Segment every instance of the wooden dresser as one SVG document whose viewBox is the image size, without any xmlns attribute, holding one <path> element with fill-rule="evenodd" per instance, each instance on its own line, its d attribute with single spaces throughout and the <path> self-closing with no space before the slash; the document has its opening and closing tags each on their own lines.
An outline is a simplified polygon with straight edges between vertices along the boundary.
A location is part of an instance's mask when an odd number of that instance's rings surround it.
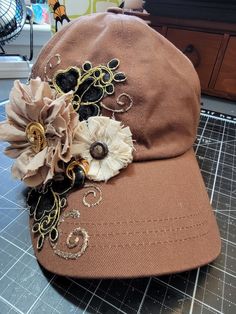
<svg viewBox="0 0 236 314">
<path fill-rule="evenodd" d="M 151 27 L 158 31 L 180 49 L 193 63 L 200 78 L 203 93 L 230 99 L 236 101 L 236 3 L 232 5 L 233 1 L 225 1 L 230 4 L 221 5 L 223 1 L 189 1 L 183 0 L 179 1 L 167 0 L 146 0 L 146 8 L 150 14 L 149 18 Z M 198 18 L 203 16 L 205 20 Z"/>
</svg>

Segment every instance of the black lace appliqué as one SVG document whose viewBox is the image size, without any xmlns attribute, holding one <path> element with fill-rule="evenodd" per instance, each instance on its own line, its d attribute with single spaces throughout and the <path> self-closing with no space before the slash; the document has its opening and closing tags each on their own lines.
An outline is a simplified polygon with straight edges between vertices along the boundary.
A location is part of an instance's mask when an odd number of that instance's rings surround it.
<svg viewBox="0 0 236 314">
<path fill-rule="evenodd" d="M 58 232 L 57 228 L 60 217 L 63 210 L 67 204 L 67 195 L 72 188 L 81 188 L 84 186 L 85 178 L 85 173 L 81 167 L 76 167 L 73 172 L 73 176 L 71 179 L 66 176 L 61 180 L 54 180 L 52 181 L 42 188 L 38 189 L 31 189 L 28 195 L 27 202 L 28 208 L 29 206 L 30 215 L 33 219 L 32 231 L 37 237 L 37 249 L 40 250 L 43 246 L 45 238 L 49 236 L 49 239 L 52 244 L 56 242 L 58 238 Z"/>
<path fill-rule="evenodd" d="M 91 61 L 86 61 L 82 66 L 82 68 L 74 67 L 70 67 L 65 70 L 60 70 L 55 73 L 53 80 L 53 87 L 60 93 L 66 93 L 72 90 L 74 92 L 73 101 L 74 109 L 78 112 L 80 121 L 86 120 L 92 116 L 96 116 L 100 114 L 100 103 L 104 97 L 111 95 L 115 92 L 115 83 L 118 83 L 126 81 L 126 77 L 125 73 L 116 71 L 120 65 L 120 61 L 118 59 L 114 58 L 107 63 L 107 65 L 101 65 L 93 67 Z"/>
</svg>

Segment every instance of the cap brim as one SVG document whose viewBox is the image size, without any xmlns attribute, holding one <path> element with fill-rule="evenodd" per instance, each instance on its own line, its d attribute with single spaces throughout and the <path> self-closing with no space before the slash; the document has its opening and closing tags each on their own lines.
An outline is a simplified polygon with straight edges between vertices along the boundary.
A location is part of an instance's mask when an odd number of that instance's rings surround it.
<svg viewBox="0 0 236 314">
<path fill-rule="evenodd" d="M 136 277 L 167 274 L 189 270 L 208 263 L 215 259 L 220 254 L 220 238 L 216 220 L 213 214 L 194 152 L 192 148 L 183 155 L 170 159 L 132 163 L 118 175 L 105 184 L 96 184 L 102 190 L 102 201 L 98 206 L 89 208 L 83 205 L 84 192 L 89 189 L 84 189 L 73 192 L 68 198 L 68 206 L 63 213 L 67 213 L 73 209 L 78 209 L 80 213 L 80 218 L 67 217 L 58 228 L 60 233 L 57 248 L 69 252 L 76 252 L 76 248 L 68 249 L 66 242 L 67 236 L 76 228 L 82 228 L 86 230 L 89 236 L 89 244 L 84 253 L 77 259 L 65 259 L 55 254 L 48 240 L 46 240 L 41 251 L 36 250 L 36 238 L 32 234 L 32 239 L 36 255 L 40 263 L 48 270 L 59 275 L 83 278 L 113 278 Z"/>
</svg>

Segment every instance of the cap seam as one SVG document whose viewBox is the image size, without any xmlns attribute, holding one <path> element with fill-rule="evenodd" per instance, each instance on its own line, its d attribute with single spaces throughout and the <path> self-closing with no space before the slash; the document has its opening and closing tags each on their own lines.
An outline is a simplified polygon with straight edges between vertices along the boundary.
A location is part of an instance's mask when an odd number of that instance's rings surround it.
<svg viewBox="0 0 236 314">
<path fill-rule="evenodd" d="M 119 232 L 101 233 L 92 233 L 91 232 L 90 237 L 95 236 L 93 237 L 98 237 L 102 236 L 107 237 L 111 236 L 128 235 L 145 234 L 158 233 L 162 232 L 164 233 L 178 231 L 191 229 L 205 225 L 207 222 L 206 220 L 201 223 L 191 225 L 187 226 L 172 228 L 161 228 L 153 230 L 138 231 L 128 232 Z M 67 234 L 67 233 L 60 230 L 60 233 L 63 234 Z"/>
<path fill-rule="evenodd" d="M 100 234 L 99 233 L 95 234 L 90 234 L 90 236 L 97 236 L 95 237 L 101 236 L 105 236 L 128 235 L 145 234 L 158 233 L 162 232 L 165 233 L 177 231 L 192 229 L 196 227 L 198 227 L 202 226 L 206 224 L 206 221 L 203 222 L 198 224 L 196 224 L 182 227 L 172 228 L 162 228 L 154 230 L 137 231 L 131 232 L 122 232 L 124 233 L 115 232 Z"/>
<path fill-rule="evenodd" d="M 209 233 L 209 229 L 207 232 L 200 234 L 196 236 L 193 236 L 182 239 L 178 239 L 165 241 L 157 241 L 149 242 L 131 243 L 123 244 L 105 245 L 101 245 L 97 244 L 93 245 L 91 244 L 88 246 L 92 247 L 109 248 L 121 248 L 139 246 L 149 246 L 153 245 L 166 244 L 173 243 L 182 242 L 199 238 L 205 236 Z"/>
<path fill-rule="evenodd" d="M 128 224 L 145 223 L 149 223 L 166 221 L 175 220 L 181 220 L 187 218 L 195 217 L 200 215 L 200 212 L 199 212 L 195 214 L 186 215 L 184 216 L 169 217 L 157 219 L 152 219 L 134 220 L 125 221 L 107 222 L 101 222 L 97 223 L 89 222 L 80 222 L 80 224 L 87 225 L 97 226 L 116 225 Z M 67 224 L 71 224 L 76 225 L 76 223 L 74 222 L 70 222 L 66 221 L 65 223 Z"/>
</svg>

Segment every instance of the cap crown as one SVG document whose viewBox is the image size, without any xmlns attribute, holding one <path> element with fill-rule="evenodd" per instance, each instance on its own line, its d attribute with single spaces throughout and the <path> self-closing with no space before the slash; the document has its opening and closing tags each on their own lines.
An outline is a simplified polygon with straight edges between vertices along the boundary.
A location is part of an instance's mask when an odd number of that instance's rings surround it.
<svg viewBox="0 0 236 314">
<path fill-rule="evenodd" d="M 134 160 L 147 160 L 172 157 L 182 154 L 191 147 L 195 139 L 199 116 L 200 104 L 200 87 L 198 77 L 190 61 L 173 45 L 169 41 L 146 25 L 141 19 L 121 14 L 102 13 L 82 17 L 68 24 L 47 43 L 41 52 L 32 70 L 32 77 L 38 77 L 45 78 L 44 70 L 47 66 L 47 77 L 52 78 L 56 71 L 66 69 L 71 66 L 82 67 L 85 61 L 90 61 L 93 66 L 105 65 L 113 58 L 119 59 L 120 63 L 118 71 L 125 72 L 127 81 L 115 85 L 115 93 L 101 100 L 107 107 L 117 108 L 116 98 L 123 93 L 129 94 L 133 101 L 133 105 L 130 110 L 124 113 L 116 113 L 115 116 L 131 129 L 135 143 L 136 150 Z M 47 64 L 57 54 L 61 55 L 61 63 L 50 69 Z M 103 109 L 102 114 L 111 116 L 111 112 Z"/>
</svg>

